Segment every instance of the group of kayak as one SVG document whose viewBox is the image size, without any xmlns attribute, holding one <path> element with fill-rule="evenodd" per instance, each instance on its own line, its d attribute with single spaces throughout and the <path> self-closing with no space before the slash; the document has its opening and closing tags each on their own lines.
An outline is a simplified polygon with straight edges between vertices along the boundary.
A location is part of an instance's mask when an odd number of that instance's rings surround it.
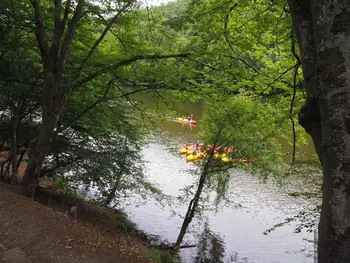
<svg viewBox="0 0 350 263">
<path fill-rule="evenodd" d="M 213 149 L 214 145 L 208 145 L 210 146 L 206 148 L 204 144 L 200 144 L 197 142 L 194 144 L 188 144 L 183 148 L 180 149 L 180 154 L 182 155 L 186 155 L 186 161 L 189 162 L 193 162 L 203 158 L 207 157 L 210 149 Z M 232 153 L 236 151 L 236 149 L 232 147 L 228 148 L 226 147 L 222 148 L 221 146 L 218 146 L 214 148 L 214 153 L 213 158 L 216 159 L 220 158 L 223 163 L 238 162 L 242 162 L 247 163 L 248 161 L 244 159 L 240 160 L 233 159 L 228 156 Z"/>
</svg>

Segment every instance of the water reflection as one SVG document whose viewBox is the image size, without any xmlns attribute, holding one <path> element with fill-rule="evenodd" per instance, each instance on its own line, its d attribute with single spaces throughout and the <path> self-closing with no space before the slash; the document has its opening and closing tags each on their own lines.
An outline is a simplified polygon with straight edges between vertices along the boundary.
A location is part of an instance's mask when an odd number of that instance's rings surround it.
<svg viewBox="0 0 350 263">
<path fill-rule="evenodd" d="M 194 236 L 192 231 L 187 235 L 185 240 L 198 245 L 197 249 L 185 249 L 181 251 L 182 261 L 186 263 L 208 262 L 265 263 L 312 263 L 312 259 L 302 251 L 312 250 L 312 246 L 302 240 L 311 237 L 308 233 L 294 234 L 295 222 L 289 223 L 266 236 L 262 233 L 267 229 L 311 205 L 303 200 L 292 198 L 285 193 L 273 182 L 262 185 L 256 177 L 239 172 L 232 171 L 232 180 L 230 188 L 230 196 L 233 201 L 242 205 L 241 209 L 222 207 L 218 214 L 209 209 L 203 213 L 210 221 L 210 230 L 208 225 L 200 235 L 199 240 Z M 187 163 L 180 157 L 169 153 L 169 145 L 173 146 L 177 153 L 180 146 L 186 143 L 195 141 L 201 125 L 190 126 L 170 121 L 158 119 L 157 122 L 163 133 L 163 137 L 159 136 L 142 151 L 147 163 L 147 173 L 151 182 L 161 189 L 167 195 L 173 198 L 172 207 L 168 206 L 162 207 L 156 202 L 135 196 L 129 199 L 126 205 L 125 210 L 140 228 L 150 233 L 156 234 L 174 243 L 183 219 L 179 215 L 184 215 L 188 205 L 178 201 L 179 190 L 193 184 L 195 178 L 187 171 L 194 168 L 193 164 Z M 177 116 L 193 114 L 195 119 L 199 122 L 203 108 L 195 112 L 190 106 L 184 105 Z M 200 222 L 192 223 L 192 229 L 202 228 Z M 290 146 L 285 139 L 283 151 L 290 151 Z M 303 153 L 309 151 L 300 149 Z M 301 254 L 294 251 L 301 251 Z"/>
<path fill-rule="evenodd" d="M 249 263 L 312 263 L 312 259 L 302 250 L 308 251 L 313 249 L 312 245 L 302 239 L 312 239 L 313 234 L 303 232 L 299 234 L 294 233 L 295 222 L 291 222 L 277 229 L 268 235 L 262 235 L 265 230 L 308 207 L 308 202 L 290 197 L 272 182 L 261 184 L 257 178 L 247 174 L 233 171 L 229 194 L 234 202 L 241 205 L 240 210 L 227 207 L 221 207 L 217 214 L 210 206 L 203 214 L 203 218 L 208 218 L 211 230 L 225 240 L 226 255 L 223 262 L 244 262 L 244 257 L 249 258 Z M 185 215 L 188 204 L 180 202 L 177 198 L 184 187 L 193 184 L 195 178 L 187 171 L 195 166 L 186 162 L 180 157 L 172 155 L 164 145 L 152 143 L 142 152 L 147 162 L 147 171 L 150 181 L 163 190 L 164 194 L 173 197 L 172 206 L 161 207 L 154 201 L 135 196 L 129 199 L 124 208 L 131 218 L 142 230 L 158 235 L 171 242 L 175 241 L 183 220 L 179 215 Z M 198 244 L 198 240 L 194 234 L 203 231 L 201 220 L 194 220 L 184 241 L 193 244 Z M 193 263 L 193 255 L 196 255 L 196 249 L 183 249 L 181 253 L 182 263 Z M 235 252 L 239 252 L 240 256 L 235 256 Z"/>
<path fill-rule="evenodd" d="M 198 242 L 196 255 L 194 258 L 194 263 L 224 263 L 225 253 L 225 245 L 223 239 L 218 235 L 209 230 L 209 222 L 205 222 L 203 232 L 200 234 Z"/>
<path fill-rule="evenodd" d="M 204 229 L 198 238 L 198 242 L 196 254 L 192 259 L 194 263 L 249 263 L 248 258 L 246 257 L 240 257 L 237 251 L 227 256 L 226 255 L 226 245 L 223 238 L 218 234 L 210 230 L 208 221 L 206 221 L 204 225 Z"/>
</svg>

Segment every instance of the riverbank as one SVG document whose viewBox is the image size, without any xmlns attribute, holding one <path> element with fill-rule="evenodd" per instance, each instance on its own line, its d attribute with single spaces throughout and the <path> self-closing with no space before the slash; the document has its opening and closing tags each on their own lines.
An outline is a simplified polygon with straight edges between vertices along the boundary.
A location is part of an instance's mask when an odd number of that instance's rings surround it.
<svg viewBox="0 0 350 263">
<path fill-rule="evenodd" d="M 107 262 L 122 263 L 131 262 L 146 263 L 161 262 L 170 256 L 159 251 L 147 247 L 134 232 L 134 226 L 122 213 L 112 212 L 81 200 L 64 212 L 53 204 L 58 204 L 57 195 L 49 202 L 54 209 L 28 198 L 22 196 L 16 193 L 19 187 L 0 183 L 0 242 L 2 250 L 21 249 L 28 261 L 37 263 L 44 262 L 69 262 L 73 263 L 88 262 Z M 45 191 L 36 196 L 37 201 L 45 202 Z M 67 201 L 75 199 L 66 195 L 62 195 L 63 208 Z"/>
</svg>

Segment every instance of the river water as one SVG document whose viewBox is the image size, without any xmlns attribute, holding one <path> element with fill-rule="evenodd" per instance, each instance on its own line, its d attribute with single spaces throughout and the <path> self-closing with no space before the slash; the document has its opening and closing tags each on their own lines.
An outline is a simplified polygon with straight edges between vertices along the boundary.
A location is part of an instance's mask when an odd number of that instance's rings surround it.
<svg viewBox="0 0 350 263">
<path fill-rule="evenodd" d="M 306 240 L 314 240 L 314 234 L 305 232 L 294 233 L 295 223 L 292 222 L 277 229 L 267 235 L 262 234 L 265 230 L 281 222 L 286 218 L 296 215 L 300 211 L 313 205 L 305 200 L 291 197 L 275 183 L 271 182 L 263 183 L 257 178 L 243 172 L 231 171 L 230 196 L 235 205 L 228 207 L 222 206 L 217 213 L 210 209 L 204 212 L 204 216 L 208 220 L 211 230 L 222 238 L 225 244 L 226 261 L 230 255 L 235 255 L 236 262 L 282 263 L 313 262 L 314 245 Z M 173 153 L 169 149 L 174 145 L 178 147 L 188 142 L 194 142 L 199 128 L 172 122 L 164 121 L 162 125 L 163 134 L 150 140 L 149 144 L 143 151 L 149 180 L 157 186 L 166 194 L 174 198 L 170 206 L 162 206 L 153 199 L 146 200 L 136 196 L 131 196 L 124 208 L 134 222 L 144 231 L 158 235 L 171 242 L 175 241 L 182 223 L 182 219 L 180 215 L 184 216 L 188 205 L 189 199 L 183 202 L 175 198 L 181 195 L 181 189 L 193 183 L 195 179 L 189 172 L 195 168 L 194 164 L 186 163 L 183 157 Z M 190 231 L 185 237 L 185 241 L 190 241 L 194 244 L 198 243 L 198 234 L 202 231 L 204 220 L 196 220 L 191 223 Z M 181 257 L 183 262 L 188 263 L 195 262 L 194 257 L 196 253 L 196 248 L 181 250 Z M 197 111 L 198 120 L 201 116 Z"/>
</svg>

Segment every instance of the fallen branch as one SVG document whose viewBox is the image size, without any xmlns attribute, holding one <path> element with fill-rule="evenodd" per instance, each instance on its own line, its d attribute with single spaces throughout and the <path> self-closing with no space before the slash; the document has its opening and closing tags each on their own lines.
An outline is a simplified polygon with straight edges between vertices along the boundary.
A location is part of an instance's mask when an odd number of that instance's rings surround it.
<svg viewBox="0 0 350 263">
<path fill-rule="evenodd" d="M 174 245 L 167 245 L 165 246 L 161 244 L 162 245 L 157 245 L 153 244 L 143 243 L 145 245 L 150 248 L 154 248 L 164 250 L 172 250 L 174 247 Z M 193 245 L 187 244 L 189 245 L 184 245 L 177 247 L 180 249 L 189 248 L 193 248 L 197 246 L 198 245 Z"/>
</svg>

